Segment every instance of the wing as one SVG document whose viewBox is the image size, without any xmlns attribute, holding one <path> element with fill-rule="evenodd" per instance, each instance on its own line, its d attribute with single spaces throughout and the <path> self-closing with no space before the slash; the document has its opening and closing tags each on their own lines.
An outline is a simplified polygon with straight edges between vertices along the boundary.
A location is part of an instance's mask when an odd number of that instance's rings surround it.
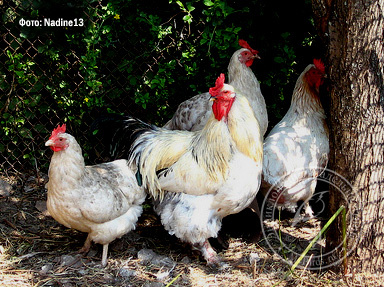
<svg viewBox="0 0 384 287">
<path fill-rule="evenodd" d="M 184 193 L 194 195 L 214 194 L 222 183 L 222 180 L 214 181 L 207 176 L 207 172 L 198 163 L 191 153 L 187 152 L 176 162 L 168 168 L 161 170 L 158 174 L 158 179 L 162 190 L 171 192 Z"/>
<path fill-rule="evenodd" d="M 212 107 L 212 102 L 209 101 L 210 95 L 209 92 L 197 95 L 186 101 L 180 104 L 174 115 L 170 121 L 168 121 L 164 128 L 175 130 L 185 130 L 192 131 L 201 130 L 204 126 L 210 116 L 212 112 L 211 105 Z"/>
<path fill-rule="evenodd" d="M 86 172 L 81 182 L 82 194 L 81 200 L 85 203 L 80 205 L 80 209 L 83 216 L 87 219 L 93 222 L 100 223 L 106 222 L 114 219 L 124 214 L 134 205 L 141 204 L 145 198 L 145 194 L 142 188 L 138 186 L 135 176 L 132 171 L 128 168 L 126 159 L 112 162 L 86 167 Z"/>
<path fill-rule="evenodd" d="M 265 181 L 271 184 L 275 184 L 281 180 L 285 176 L 286 176 L 289 163 L 287 162 L 286 155 L 289 150 L 289 146 L 287 146 L 287 143 L 291 143 L 290 139 L 281 134 L 276 134 L 271 137 L 268 137 L 265 141 L 263 148 L 263 154 L 264 152 L 263 161 L 263 177 Z"/>
<path fill-rule="evenodd" d="M 328 145 L 324 144 L 324 147 L 319 145 L 319 137 L 314 135 L 309 129 L 304 127 L 297 128 L 282 126 L 277 126 L 266 139 L 264 146 L 263 173 L 264 180 L 273 187 L 274 190 L 279 190 L 284 191 L 285 200 L 292 200 L 296 197 L 299 199 L 309 192 L 313 192 L 316 185 L 316 178 L 323 170 L 327 161 L 327 157 Z"/>
</svg>

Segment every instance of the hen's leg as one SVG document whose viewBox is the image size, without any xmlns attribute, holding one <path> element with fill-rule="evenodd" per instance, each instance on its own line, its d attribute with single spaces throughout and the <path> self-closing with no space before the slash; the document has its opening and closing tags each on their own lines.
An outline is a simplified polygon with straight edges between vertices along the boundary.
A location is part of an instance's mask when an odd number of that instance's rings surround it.
<svg viewBox="0 0 384 287">
<path fill-rule="evenodd" d="M 314 216 L 313 210 L 312 209 L 310 205 L 309 206 L 309 202 L 306 202 L 305 205 L 305 216 L 309 218 L 313 218 Z"/>
<path fill-rule="evenodd" d="M 103 247 L 102 260 L 101 264 L 103 268 L 104 267 L 107 265 L 107 260 L 108 248 L 108 244 L 104 244 Z"/>
<path fill-rule="evenodd" d="M 83 247 L 77 252 L 82 253 L 87 253 L 89 250 L 91 246 L 91 239 L 89 233 Z"/>
<path fill-rule="evenodd" d="M 260 218 L 261 218 L 261 213 L 259 208 L 259 204 L 256 197 L 255 198 L 252 202 L 248 207 L 249 208 Z"/>
<path fill-rule="evenodd" d="M 221 260 L 220 258 L 210 244 L 208 240 L 207 240 L 203 243 L 198 243 L 193 245 L 193 248 L 200 251 L 207 262 L 208 265 L 212 266 L 216 266 L 220 264 Z"/>
</svg>

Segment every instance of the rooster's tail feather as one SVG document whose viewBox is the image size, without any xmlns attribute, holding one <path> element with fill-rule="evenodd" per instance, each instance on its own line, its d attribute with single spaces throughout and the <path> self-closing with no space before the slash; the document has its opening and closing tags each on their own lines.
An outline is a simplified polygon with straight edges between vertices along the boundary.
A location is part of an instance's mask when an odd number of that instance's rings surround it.
<svg viewBox="0 0 384 287">
<path fill-rule="evenodd" d="M 112 160 L 119 159 L 128 159 L 132 145 L 138 137 L 147 131 L 159 129 L 156 126 L 148 124 L 140 120 L 130 116 L 115 114 L 109 114 L 98 117 L 92 124 L 91 129 L 92 133 L 98 137 L 105 147 L 108 148 L 109 156 Z"/>
</svg>

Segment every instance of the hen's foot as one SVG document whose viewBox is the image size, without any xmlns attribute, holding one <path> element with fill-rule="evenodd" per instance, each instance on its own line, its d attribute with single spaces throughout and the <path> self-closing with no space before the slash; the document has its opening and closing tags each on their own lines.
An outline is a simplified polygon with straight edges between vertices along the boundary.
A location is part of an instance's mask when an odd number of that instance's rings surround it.
<svg viewBox="0 0 384 287">
<path fill-rule="evenodd" d="M 107 264 L 108 247 L 108 244 L 104 244 L 103 247 L 102 259 L 101 263 L 102 267 L 105 267 Z"/>
<path fill-rule="evenodd" d="M 310 219 L 313 218 L 314 218 L 314 213 L 311 207 L 307 201 L 305 204 L 305 216 Z"/>
<path fill-rule="evenodd" d="M 91 240 L 89 235 L 88 235 L 86 240 L 83 246 L 78 252 L 79 253 L 84 254 L 88 253 L 89 250 L 91 246 Z"/>
</svg>

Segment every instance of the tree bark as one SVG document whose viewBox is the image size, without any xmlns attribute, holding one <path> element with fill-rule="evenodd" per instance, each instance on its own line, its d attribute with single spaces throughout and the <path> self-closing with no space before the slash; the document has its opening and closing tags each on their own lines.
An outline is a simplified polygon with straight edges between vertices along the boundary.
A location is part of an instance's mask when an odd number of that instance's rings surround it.
<svg viewBox="0 0 384 287">
<path fill-rule="evenodd" d="M 349 190 L 346 199 L 341 196 L 340 192 L 335 192 L 334 187 L 330 187 L 330 213 L 334 214 L 341 204 L 346 205 L 348 215 L 347 230 L 348 258 L 348 271 L 373 272 L 384 272 L 384 75 L 383 71 L 384 63 L 384 1 L 354 0 L 312 0 L 315 21 L 320 35 L 324 42 L 327 50 L 325 60 L 328 71 L 329 83 L 328 87 L 329 107 L 328 123 L 330 128 L 330 147 L 331 151 L 328 167 L 346 178 L 352 184 L 353 189 Z M 329 250 L 336 247 L 343 239 L 341 218 L 333 226 L 331 231 L 327 233 L 327 246 Z M 339 251 L 340 258 L 344 255 Z"/>
</svg>

